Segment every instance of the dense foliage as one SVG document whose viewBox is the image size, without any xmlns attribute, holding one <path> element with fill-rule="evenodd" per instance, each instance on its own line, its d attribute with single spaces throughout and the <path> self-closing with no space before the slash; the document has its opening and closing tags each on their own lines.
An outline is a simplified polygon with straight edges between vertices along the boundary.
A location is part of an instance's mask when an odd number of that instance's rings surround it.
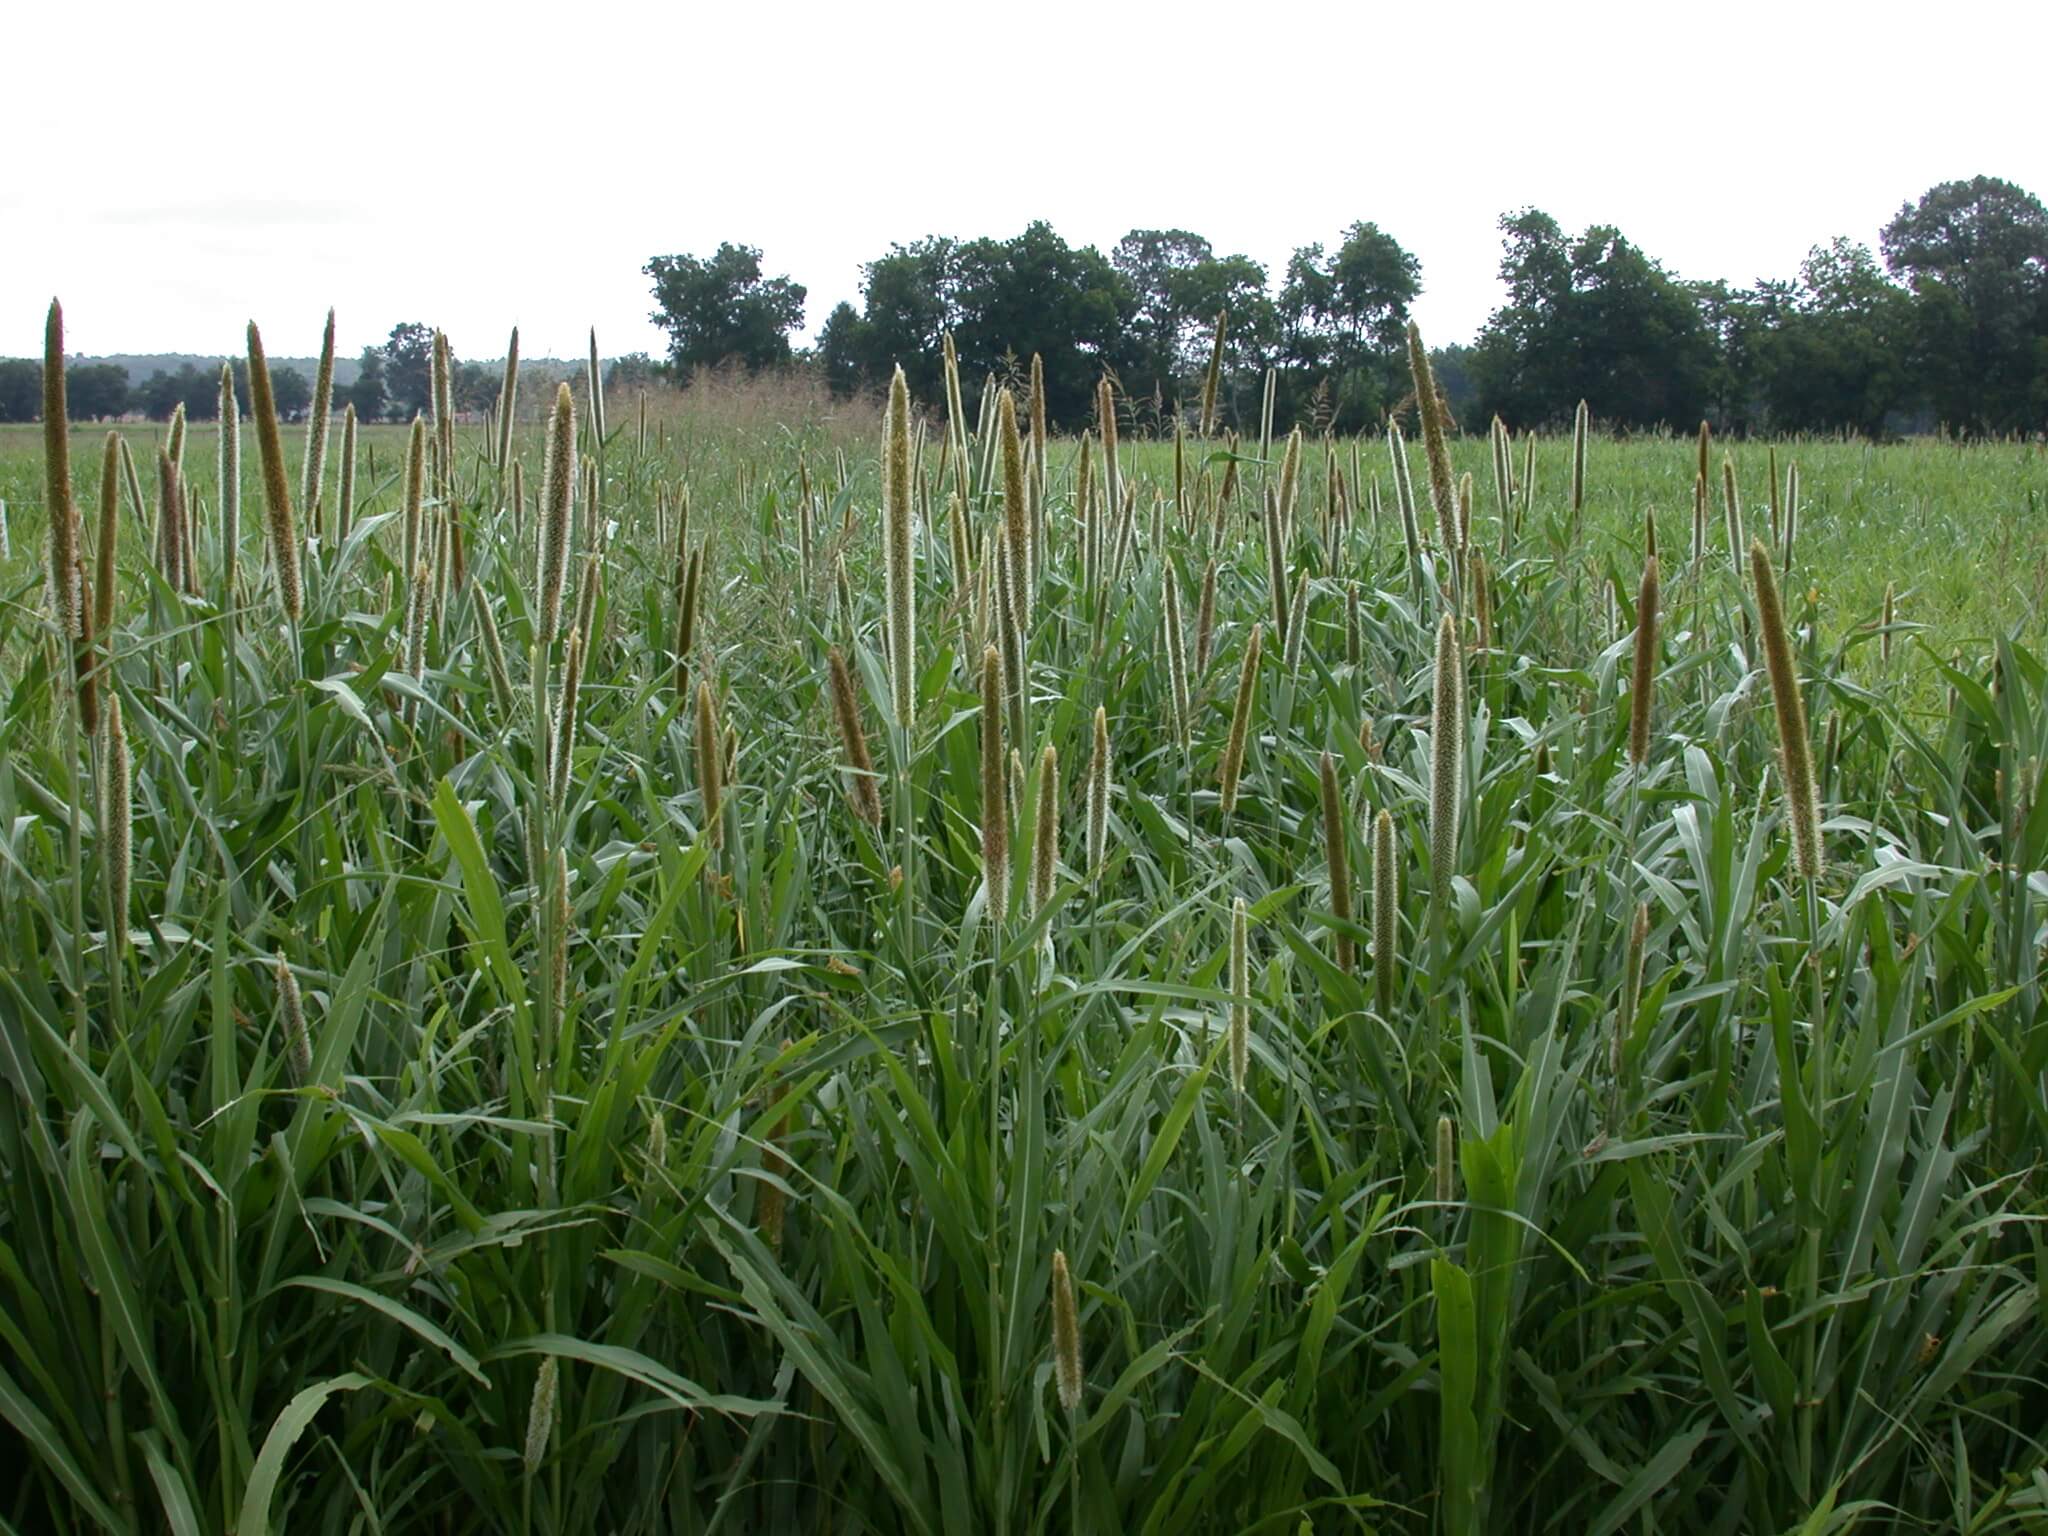
<svg viewBox="0 0 2048 1536">
<path fill-rule="evenodd" d="M 969 374 L 960 420 L 939 388 L 876 432 L 851 416 L 717 428 L 625 406 L 557 392 L 543 441 L 428 424 L 364 432 L 360 469 L 329 439 L 323 511 L 287 516 L 304 450 L 259 411 L 227 521 L 214 431 L 100 481 L 100 433 L 0 441 L 0 1124 L 0 1526 L 54 1532 L 1409 1531 L 2035 1530 L 2048 1517 L 2043 935 L 2048 919 L 2048 710 L 2038 449 L 1856 446 L 1738 447 L 1710 518 L 1690 518 L 1695 443 L 1526 438 L 1417 452 L 1379 438 L 1256 447 L 1033 439 L 1030 397 L 1005 403 Z M 116 581 L 49 581 L 50 549 Z"/>
<path fill-rule="evenodd" d="M 1548 214 L 1529 208 L 1502 217 L 1506 298 L 1473 343 L 1438 355 L 1444 387 L 1470 429 L 1484 430 L 1491 417 L 1564 426 L 1582 398 L 1602 420 L 1626 427 L 1685 427 L 1704 419 L 1726 432 L 1895 434 L 1938 427 L 1962 434 L 2036 434 L 2048 427 L 2048 211 L 2034 195 L 1992 177 L 1942 184 L 1902 209 L 1882 233 L 1884 261 L 1843 236 L 1813 247 L 1793 281 L 1762 280 L 1749 288 L 1680 279 L 1610 224 L 1569 236 Z M 1044 358 L 1053 423 L 1076 426 L 1089 412 L 1092 374 L 1108 368 L 1156 422 L 1193 411 L 1217 313 L 1228 311 L 1223 420 L 1256 431 L 1266 370 L 1276 373 L 1278 420 L 1349 432 L 1374 428 L 1409 395 L 1399 333 L 1421 288 L 1421 265 L 1389 234 L 1366 222 L 1347 229 L 1333 252 L 1316 243 L 1296 250 L 1277 281 L 1251 257 L 1218 255 L 1207 239 L 1187 230 L 1133 230 L 1105 257 L 1036 223 L 1011 240 L 929 238 L 893 249 L 866 266 L 862 309 L 842 303 L 824 320 L 816 362 L 837 387 L 878 386 L 900 360 L 921 395 L 935 391 L 939 333 L 953 332 L 965 368 L 1001 372 L 1034 353 Z"/>
<path fill-rule="evenodd" d="M 1572 234 L 1533 207 L 1502 216 L 1504 302 L 1473 340 L 1435 353 L 1440 386 L 1467 428 L 1483 432 L 1491 418 L 1564 427 L 1581 399 L 1613 427 L 1683 429 L 1702 419 L 1727 434 L 2037 435 L 2048 429 L 2048 208 L 2014 184 L 1985 176 L 1937 185 L 1884 226 L 1880 255 L 1843 235 L 1814 246 L 1791 279 L 1762 279 L 1747 287 L 1681 278 L 1609 224 Z M 1010 239 L 931 236 L 895 247 L 864 266 L 861 304 L 835 305 L 807 353 L 791 346 L 805 319 L 805 287 L 764 271 L 760 249 L 727 243 L 708 258 L 664 254 L 648 261 L 657 323 L 670 337 L 665 372 L 680 384 L 706 368 L 776 369 L 807 361 L 841 394 L 879 389 L 899 362 L 922 399 L 937 395 L 940 334 L 953 335 L 963 369 L 1017 379 L 1024 359 L 1041 358 L 1051 425 L 1075 429 L 1092 409 L 1095 378 L 1116 376 L 1139 425 L 1160 430 L 1194 417 L 1219 313 L 1227 314 L 1219 420 L 1242 431 L 1258 431 L 1270 371 L 1277 422 L 1348 433 L 1375 429 L 1413 404 L 1399 335 L 1424 284 L 1420 261 L 1369 221 L 1295 250 L 1278 274 L 1187 229 L 1132 229 L 1105 255 L 1036 222 Z M 335 396 L 367 423 L 425 411 L 428 326 L 408 321 L 371 349 Z M 125 385 L 98 366 L 70 371 L 80 420 L 136 412 L 164 421 L 181 403 L 189 420 L 210 419 L 216 377 L 189 365 Z M 0 359 L 0 422 L 35 420 L 39 364 Z M 463 411 L 484 410 L 498 384 L 492 365 L 456 362 L 452 396 Z M 280 409 L 294 417 L 311 399 L 304 377 L 285 371 Z"/>
<path fill-rule="evenodd" d="M 751 370 L 788 363 L 792 356 L 787 334 L 801 325 L 806 289 L 784 277 L 764 277 L 759 249 L 726 243 L 708 260 L 682 255 L 652 257 L 643 270 L 652 280 L 657 309 L 650 318 L 670 335 L 669 365 L 678 381 L 686 384 L 695 369 L 733 363 Z"/>
</svg>

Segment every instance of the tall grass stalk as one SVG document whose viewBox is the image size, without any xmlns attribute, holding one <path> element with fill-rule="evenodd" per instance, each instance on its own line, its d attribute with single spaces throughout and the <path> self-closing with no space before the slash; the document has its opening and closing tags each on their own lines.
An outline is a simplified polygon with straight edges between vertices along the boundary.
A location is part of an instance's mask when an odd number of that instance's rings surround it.
<svg viewBox="0 0 2048 1536">
<path fill-rule="evenodd" d="M 324 526 L 323 494 L 332 401 L 335 358 L 335 313 L 331 307 L 327 313 L 309 412 L 301 498 L 312 537 L 320 540 Z"/>
<path fill-rule="evenodd" d="M 1374 820 L 1372 850 L 1373 916 L 1373 974 L 1375 1005 L 1382 1018 L 1391 1018 L 1398 984 L 1398 924 L 1399 876 L 1393 823 L 1390 811 L 1381 808 Z"/>
<path fill-rule="evenodd" d="M 286 471 L 278 419 L 267 362 L 257 326 L 251 320 L 247 329 L 249 387 L 264 481 L 270 553 L 284 615 L 295 627 L 304 613 L 298 534 Z"/>
<path fill-rule="evenodd" d="M 1172 730 L 1175 741 L 1184 754 L 1189 748 L 1191 739 L 1191 706 L 1178 580 L 1169 561 L 1161 574 L 1163 606 L 1163 629 L 1162 640 L 1168 672 Z"/>
<path fill-rule="evenodd" d="M 857 695 L 852 678 L 843 654 L 836 645 L 828 649 L 829 692 L 835 724 L 840 737 L 848 774 L 847 795 L 854 814 L 871 827 L 879 827 L 883 818 L 876 778 L 862 725 Z"/>
<path fill-rule="evenodd" d="M 1651 737 L 1654 685 L 1659 643 L 1659 574 L 1657 557 L 1651 554 L 1646 557 L 1637 598 L 1636 625 L 1631 675 L 1628 751 L 1630 761 L 1639 771 L 1647 762 Z"/>
<path fill-rule="evenodd" d="M 1107 852 L 1108 812 L 1111 782 L 1111 750 L 1105 706 L 1098 705 L 1094 712 L 1092 726 L 1092 746 L 1088 777 L 1086 844 L 1086 858 L 1090 877 L 1099 877 Z"/>
<path fill-rule="evenodd" d="M 98 521 L 94 564 L 92 629 L 111 657 L 112 632 L 116 610 L 117 561 L 119 538 L 119 511 L 121 492 L 119 434 L 109 431 L 103 446 Z"/>
<path fill-rule="evenodd" d="M 1455 621 L 1448 613 L 1438 623 L 1433 674 L 1431 729 L 1430 841 L 1433 901 L 1440 914 L 1449 897 L 1459 841 L 1466 725 L 1462 652 Z"/>
<path fill-rule="evenodd" d="M 1743 553 L 1746 548 L 1742 513 L 1738 491 L 1735 467 L 1732 457 L 1724 454 L 1722 465 L 1722 478 L 1725 532 L 1731 564 L 1739 580 L 1742 568 Z"/>
<path fill-rule="evenodd" d="M 1012 615 L 1020 630 L 1028 634 L 1032 625 L 1034 583 L 1031 568 L 1032 539 L 1029 500 L 1014 399 L 1009 389 L 1002 389 L 997 398 L 997 424 L 1003 480 L 1006 587 Z"/>
<path fill-rule="evenodd" d="M 915 607 L 909 395 L 903 371 L 899 366 L 892 376 L 885 427 L 884 464 L 884 562 L 889 670 L 893 712 L 898 729 L 907 733 L 915 723 Z"/>
<path fill-rule="evenodd" d="M 1587 451 L 1590 432 L 1590 416 L 1587 403 L 1583 398 L 1578 404 L 1574 416 L 1571 448 L 1569 488 L 1572 538 L 1575 543 L 1583 512 L 1586 488 Z"/>
<path fill-rule="evenodd" d="M 1798 464 L 1794 462 L 1787 466 L 1782 518 L 1783 568 L 1789 578 L 1795 557 L 1800 509 L 1800 479 Z"/>
<path fill-rule="evenodd" d="M 133 777 L 129 740 L 118 695 L 110 696 L 104 719 L 105 742 L 102 750 L 99 831 L 103 842 L 106 885 L 105 935 L 109 959 L 109 972 L 118 991 L 120 962 L 127 943 L 133 872 Z"/>
<path fill-rule="evenodd" d="M 223 364 L 219 388 L 216 457 L 216 496 L 221 558 L 222 605 L 232 618 L 236 610 L 241 536 L 241 440 L 239 409 L 231 366 Z M 338 536 L 346 537 L 346 501 L 353 493 L 355 430 L 352 404 L 345 419 L 343 453 L 343 521 Z"/>
<path fill-rule="evenodd" d="M 1349 927 L 1352 917 L 1347 840 L 1344 809 L 1335 760 L 1326 749 L 1319 759 L 1319 780 L 1330 910 L 1337 924 L 1334 943 L 1336 967 L 1348 976 L 1354 970 L 1355 958 Z"/>
<path fill-rule="evenodd" d="M 554 727 L 552 760 L 553 780 L 551 787 L 554 815 L 559 819 L 566 809 L 573 777 L 573 763 L 578 721 L 579 696 L 585 662 L 586 644 L 584 632 L 579 629 L 570 631 L 567 643 Z M 714 786 L 707 790 L 707 815 L 718 798 L 715 782 L 706 780 Z M 703 722 L 700 700 L 700 728 Z"/>
<path fill-rule="evenodd" d="M 1229 731 L 1219 769 L 1219 807 L 1222 815 L 1227 821 L 1235 809 L 1240 777 L 1244 762 L 1257 683 L 1262 634 L 1262 626 L 1255 623 L 1250 632 L 1242 662 Z"/>
<path fill-rule="evenodd" d="M 519 334 L 516 325 L 510 333 L 496 409 L 496 439 L 494 459 L 501 475 L 509 472 L 516 423 L 519 362 Z"/>
<path fill-rule="evenodd" d="M 62 312 L 54 298 L 48 311 L 42 379 L 42 413 L 44 448 L 47 578 L 51 615 L 59 634 L 68 642 L 79 638 L 82 620 L 76 577 L 77 559 L 77 518 L 72 498 Z"/>
<path fill-rule="evenodd" d="M 1056 887 L 1060 819 L 1058 762 L 1056 748 L 1048 742 L 1041 753 L 1034 806 L 1033 859 L 1030 886 L 1031 911 L 1034 916 L 1042 916 L 1050 908 Z"/>
<path fill-rule="evenodd" d="M 1106 375 L 1097 384 L 1097 429 L 1100 439 L 1104 467 L 1103 504 L 1113 516 L 1124 503 L 1122 472 L 1118 448 L 1118 426 L 1114 387 Z"/>
<path fill-rule="evenodd" d="M 1804 698 L 1800 686 L 1797 665 L 1768 550 L 1759 542 L 1752 542 L 1750 556 L 1759 631 L 1779 734 L 1782 787 L 1796 870 L 1809 884 L 1818 877 L 1821 852 L 1817 794 Z"/>
<path fill-rule="evenodd" d="M 1219 309 L 1216 317 L 1209 362 L 1205 374 L 1200 406 L 1199 435 L 1205 440 L 1213 437 L 1216 424 L 1219 387 L 1228 318 L 1228 309 Z"/>
<path fill-rule="evenodd" d="M 551 644 L 559 628 L 561 603 L 568 562 L 573 501 L 577 480 L 575 411 L 573 398 L 566 382 L 558 386 L 547 444 L 537 579 L 538 637 L 541 645 Z"/>
<path fill-rule="evenodd" d="M 980 686 L 980 838 L 985 899 L 990 923 L 1000 930 L 1006 912 L 1009 880 L 1008 784 L 1002 726 L 1004 709 L 1000 659 L 994 646 L 988 646 L 982 656 Z"/>
<path fill-rule="evenodd" d="M 1458 555 L 1466 542 L 1459 524 L 1458 499 L 1450 463 L 1442 403 L 1418 325 L 1411 321 L 1407 328 L 1408 360 L 1422 429 L 1431 496 L 1439 534 L 1451 572 L 1450 586 L 1454 610 L 1462 611 L 1462 593 L 1458 573 Z"/>
<path fill-rule="evenodd" d="M 1250 1008 L 1248 910 L 1244 897 L 1234 898 L 1231 915 L 1229 947 L 1229 985 L 1230 997 L 1227 1044 L 1229 1074 L 1233 1090 L 1241 1097 L 1244 1093 L 1248 1072 Z"/>
<path fill-rule="evenodd" d="M 698 682 L 696 693 L 695 749 L 701 820 L 701 835 L 708 846 L 717 850 L 723 843 L 722 813 L 724 781 L 724 753 L 715 700 L 708 679 Z"/>
</svg>

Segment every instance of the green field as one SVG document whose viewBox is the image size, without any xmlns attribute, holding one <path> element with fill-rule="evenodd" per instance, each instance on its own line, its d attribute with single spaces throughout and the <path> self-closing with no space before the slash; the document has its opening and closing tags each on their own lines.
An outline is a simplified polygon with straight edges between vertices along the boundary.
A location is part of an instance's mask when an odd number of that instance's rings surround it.
<svg viewBox="0 0 2048 1536">
<path fill-rule="evenodd" d="M 2047 1018 L 2040 985 L 2048 917 L 2047 459 L 2037 445 L 1718 443 L 1697 559 L 1691 439 L 1591 440 L 1576 512 L 1569 438 L 1514 439 L 1504 508 L 1486 440 L 1449 445 L 1473 484 L 1468 559 L 1447 558 L 1420 443 L 1409 449 L 1423 547 L 1410 558 L 1386 441 L 1308 443 L 1285 504 L 1280 443 L 1240 451 L 1157 441 L 1120 445 L 1132 519 L 1080 521 L 1109 467 L 1062 438 L 1014 482 L 970 381 L 964 476 L 943 401 L 919 401 L 908 670 L 891 662 L 879 413 L 779 422 L 687 397 L 611 405 L 594 519 L 578 486 L 558 639 L 537 649 L 544 426 L 517 433 L 523 501 L 481 428 L 458 431 L 443 498 L 426 482 L 417 566 L 404 560 L 406 428 L 364 432 L 348 539 L 334 529 L 335 443 L 299 623 L 282 617 L 254 430 L 244 430 L 238 582 L 227 589 L 213 431 L 187 435 L 192 590 L 166 583 L 153 556 L 158 428 L 127 427 L 143 508 L 117 483 L 118 585 L 90 736 L 79 730 L 69 651 L 47 603 L 40 430 L 0 431 L 10 550 L 0 574 L 0 1280 L 0 1531 L 959 1531 L 2048 1532 Z M 1759 595 L 1720 496 L 1723 451 L 1782 598 L 1821 821 L 1813 877 L 1798 869 Z M 880 816 L 866 821 L 829 691 L 828 649 L 846 657 Z M 71 435 L 82 559 L 96 553 L 102 432 Z M 994 536 L 1013 510 L 1036 547 L 1008 628 Z M 1641 622 L 1646 513 L 1657 523 L 1661 623 Z M 701 561 L 687 649 L 677 650 L 688 554 Z M 1063 1351 L 1055 1254 L 1071 1279 L 1074 1332 Z M 1219 780 L 1244 701 L 1234 805 Z M 434 559 L 452 508 L 467 566 Z M 1770 463 L 1802 488 L 1773 521 Z M 133 761 L 127 824 L 105 762 Z M 295 494 L 307 431 L 283 442 Z"/>
</svg>

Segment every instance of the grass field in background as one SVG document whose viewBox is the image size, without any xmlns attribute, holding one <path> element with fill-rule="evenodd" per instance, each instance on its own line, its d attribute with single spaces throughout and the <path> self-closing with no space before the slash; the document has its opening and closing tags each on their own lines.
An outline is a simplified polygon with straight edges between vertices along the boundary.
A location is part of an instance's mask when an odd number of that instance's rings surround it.
<svg viewBox="0 0 2048 1536">
<path fill-rule="evenodd" d="M 522 504 L 483 430 L 457 431 L 447 497 L 422 508 L 424 577 L 400 557 L 407 428 L 363 433 L 351 537 L 308 547 L 303 621 L 280 616 L 253 431 L 245 431 L 238 588 L 225 591 L 213 430 L 186 436 L 195 590 L 175 592 L 151 563 L 157 427 L 125 426 L 147 508 L 120 503 L 119 595 L 96 702 L 119 698 L 133 795 L 108 793 L 109 731 L 82 737 L 45 600 L 40 432 L 0 432 L 0 1121 L 0 1456 L 0 1529 L 202 1532 L 1199 1531 L 1692 1532 L 2048 1529 L 2048 1232 L 2043 1226 L 2048 706 L 2048 459 L 2036 445 L 1731 443 L 1746 534 L 1772 540 L 1768 456 L 1801 477 L 1795 543 L 1773 543 L 1823 819 L 1816 877 L 1794 868 L 1755 583 L 1714 492 L 1693 558 L 1693 440 L 1592 441 L 1576 516 L 1567 438 L 1543 438 L 1502 519 L 1486 441 L 1450 444 L 1474 484 L 1470 561 L 1454 588 L 1441 540 L 1410 560 L 1385 440 L 1307 445 L 1276 557 L 1260 503 L 1279 466 L 1202 447 L 1145 441 L 1120 447 L 1134 508 L 1125 553 L 1085 562 L 1076 439 L 1049 446 L 1029 617 L 984 709 L 984 645 L 1009 649 L 990 560 L 1010 496 L 999 441 L 968 432 L 964 493 L 941 402 L 921 402 L 908 721 L 891 704 L 878 413 L 784 420 L 661 399 L 647 428 L 614 399 L 596 519 L 579 503 L 559 640 L 535 648 L 543 431 L 521 428 Z M 828 684 L 830 648 L 844 654 L 882 815 L 859 816 Z M 1660 549 L 1659 622 L 1633 685 L 1648 512 Z M 86 557 L 98 519 L 100 431 L 71 447 Z M 1242 697 L 1242 777 L 1227 815 L 1218 779 Z M 460 514 L 466 570 L 433 567 L 446 508 Z M 1071 1279 L 1074 1332 L 1058 1361 L 1055 1253 Z M 991 817 L 1008 845 L 999 917 L 987 881 Z M 1442 615 L 1463 684 L 1440 722 Z M 701 563 L 688 648 L 676 644 L 690 554 Z M 1421 445 L 1410 450 L 1423 534 L 1436 533 Z M 284 432 L 294 490 L 306 432 Z"/>
</svg>

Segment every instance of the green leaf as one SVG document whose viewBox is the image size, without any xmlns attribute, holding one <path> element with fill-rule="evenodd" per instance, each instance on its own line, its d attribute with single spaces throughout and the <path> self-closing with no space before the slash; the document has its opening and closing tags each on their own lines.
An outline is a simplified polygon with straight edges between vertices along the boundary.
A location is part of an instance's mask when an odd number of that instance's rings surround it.
<svg viewBox="0 0 2048 1536">
<path fill-rule="evenodd" d="M 293 1446 L 330 1396 L 377 1384 L 372 1377 L 349 1371 L 301 1389 L 287 1404 L 270 1429 L 257 1456 L 243 1498 L 236 1536 L 269 1536 L 272 1499 Z"/>
<path fill-rule="evenodd" d="M 290 1277 L 279 1283 L 279 1289 L 295 1287 L 319 1291 L 349 1299 L 370 1307 L 395 1321 L 449 1356 L 452 1361 L 481 1385 L 489 1387 L 490 1383 L 472 1354 L 429 1320 L 391 1298 L 354 1283 L 326 1276 L 304 1275 Z"/>
</svg>

